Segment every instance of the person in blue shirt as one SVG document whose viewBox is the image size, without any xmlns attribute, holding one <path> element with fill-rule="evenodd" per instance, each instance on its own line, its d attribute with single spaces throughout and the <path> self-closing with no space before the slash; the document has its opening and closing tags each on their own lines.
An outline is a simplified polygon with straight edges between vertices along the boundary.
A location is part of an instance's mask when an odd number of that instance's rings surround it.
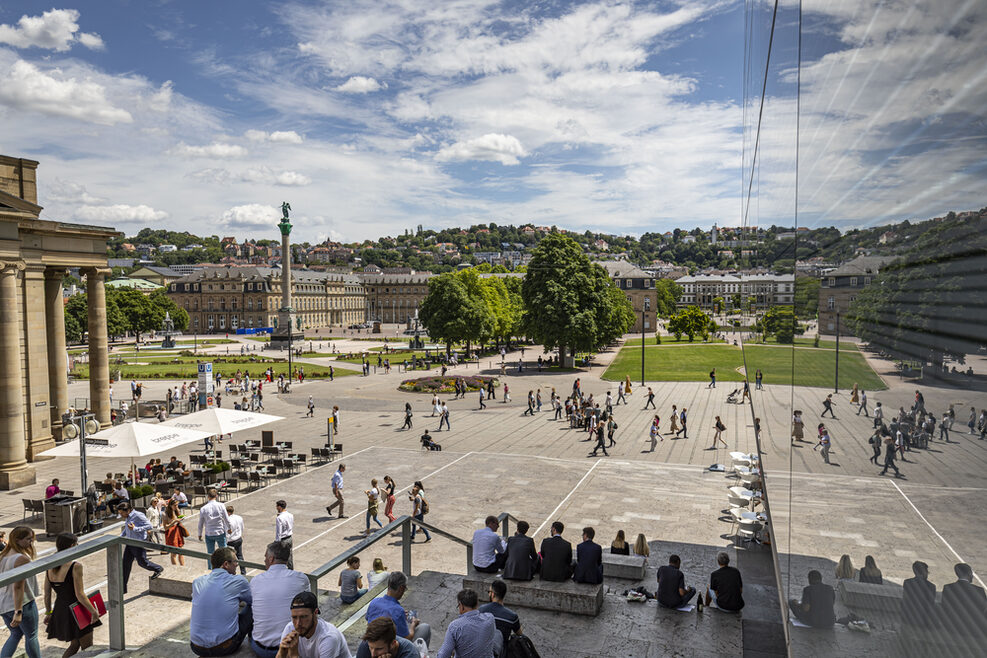
<svg viewBox="0 0 987 658">
<path fill-rule="evenodd" d="M 416 616 L 410 620 L 410 626 L 404 609 L 398 601 L 407 590 L 407 577 L 401 571 L 393 571 L 388 578 L 388 588 L 386 594 L 373 600 L 369 605 L 365 617 L 368 623 L 381 617 L 388 617 L 394 622 L 398 637 L 403 637 L 413 642 L 420 637 L 428 647 L 430 642 L 431 632 L 429 624 L 421 622 Z"/>
<path fill-rule="evenodd" d="M 149 542 L 147 533 L 153 527 L 144 514 L 132 509 L 129 502 L 121 502 L 115 508 L 121 519 L 125 520 L 125 525 L 121 533 L 121 537 L 129 538 Z M 163 567 L 149 560 L 145 548 L 127 545 L 124 550 L 123 559 L 123 569 L 124 593 L 126 593 L 133 562 L 136 560 L 139 566 L 152 572 L 151 579 L 157 579 L 163 571 Z"/>
<path fill-rule="evenodd" d="M 250 634 L 253 624 L 251 607 L 252 595 L 247 579 L 237 573 L 239 563 L 233 548 L 225 547 L 216 550 L 211 557 L 212 572 L 194 579 L 193 586 L 190 625 L 190 648 L 197 656 L 225 656 L 236 652 L 245 638 Z"/>
</svg>

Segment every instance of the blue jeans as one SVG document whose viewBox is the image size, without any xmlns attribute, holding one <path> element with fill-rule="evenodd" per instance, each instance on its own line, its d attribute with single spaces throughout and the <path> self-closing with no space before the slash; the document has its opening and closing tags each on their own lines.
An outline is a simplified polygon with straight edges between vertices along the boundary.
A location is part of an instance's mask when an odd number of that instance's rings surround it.
<svg viewBox="0 0 987 658">
<path fill-rule="evenodd" d="M 371 519 L 376 522 L 379 527 L 382 527 L 382 524 L 377 517 L 377 514 L 372 512 L 368 509 L 366 513 L 366 529 L 369 530 L 370 528 L 370 523 Z"/>
<path fill-rule="evenodd" d="M 226 534 L 220 535 L 205 535 L 206 552 L 211 555 L 217 548 L 227 547 Z M 211 569 L 211 562 L 207 559 L 207 564 Z"/>
<path fill-rule="evenodd" d="M 273 650 L 266 649 L 258 645 L 256 641 L 251 636 L 250 641 L 250 646 L 254 653 L 259 658 L 276 658 L 278 651 L 277 647 Z"/>
<path fill-rule="evenodd" d="M 362 588 L 357 591 L 356 596 L 346 596 L 340 595 L 340 600 L 345 604 L 350 604 L 354 602 L 364 595 L 368 592 L 368 588 Z"/>
<path fill-rule="evenodd" d="M 3 646 L 0 655 L 4 658 L 11 658 L 19 645 L 21 638 L 25 638 L 25 648 L 28 658 L 42 658 L 38 639 L 39 617 L 36 602 L 32 601 L 22 606 L 22 618 L 20 624 L 16 627 L 10 627 L 14 617 L 14 611 L 3 613 L 2 617 L 10 633 L 9 637 Z"/>
<path fill-rule="evenodd" d="M 427 539 L 431 538 L 429 533 L 427 529 L 413 524 L 411 535 L 410 539 L 414 539 L 416 533 L 420 527 L 421 530 L 425 535 Z M 418 514 L 412 517 L 420 521 L 424 521 L 424 514 Z"/>
</svg>

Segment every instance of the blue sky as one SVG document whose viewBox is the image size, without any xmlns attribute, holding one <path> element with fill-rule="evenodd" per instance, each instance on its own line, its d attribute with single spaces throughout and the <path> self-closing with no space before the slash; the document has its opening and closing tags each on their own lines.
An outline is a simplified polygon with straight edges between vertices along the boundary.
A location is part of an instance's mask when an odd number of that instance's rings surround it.
<svg viewBox="0 0 987 658">
<path fill-rule="evenodd" d="M 72 5 L 13 1 L 0 6 L 0 153 L 40 160 L 40 201 L 51 219 L 109 225 L 131 234 L 145 226 L 212 234 L 276 238 L 277 206 L 289 199 L 295 212 L 299 240 L 358 240 L 402 232 L 419 224 L 432 228 L 481 222 L 555 224 L 571 229 L 634 233 L 740 222 L 744 24 L 744 2 L 727 0 L 688 2 L 567 2 L 370 0 L 270 3 L 234 1 L 188 2 L 106 0 Z M 851 55 L 893 49 L 897 43 L 873 43 L 885 18 L 891 35 L 907 18 L 877 9 L 877 2 L 833 3 L 806 0 L 815 31 L 804 53 L 803 122 L 812 119 L 802 147 L 813 163 L 838 162 L 841 175 L 811 167 L 819 179 L 803 216 L 824 222 L 857 223 L 936 211 L 945 203 L 973 203 L 984 177 L 975 149 L 959 145 L 982 96 L 934 71 L 929 55 L 903 64 L 919 90 L 934 75 L 954 112 L 901 117 L 852 89 L 852 81 L 874 85 Z M 893 159 L 903 151 L 913 159 L 931 150 L 958 173 L 938 195 L 876 213 L 874 204 L 901 197 L 899 176 L 922 168 Z M 792 124 L 792 86 L 782 66 L 773 74 L 779 94 L 763 139 L 765 163 L 787 162 L 784 134 Z M 773 203 L 762 176 L 760 222 L 787 214 L 780 182 Z M 918 132 L 915 146 L 901 147 L 901 120 L 922 122 L 933 115 L 938 129 Z M 923 29 L 944 30 L 958 19 L 932 2 L 934 18 Z M 952 48 L 967 47 L 983 34 L 979 16 L 973 16 L 973 29 Z M 879 76 L 904 99 L 912 93 L 890 71 Z M 833 94 L 846 100 L 834 112 Z"/>
</svg>

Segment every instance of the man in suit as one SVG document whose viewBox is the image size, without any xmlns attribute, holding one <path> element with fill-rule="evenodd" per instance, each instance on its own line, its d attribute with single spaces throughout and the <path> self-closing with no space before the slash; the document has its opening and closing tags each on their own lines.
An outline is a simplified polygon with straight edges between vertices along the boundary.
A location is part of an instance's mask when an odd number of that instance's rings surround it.
<svg viewBox="0 0 987 658">
<path fill-rule="evenodd" d="M 582 535 L 583 541 L 577 545 L 577 557 L 574 569 L 573 581 L 581 583 L 598 584 L 603 582 L 602 547 L 594 542 L 595 530 L 591 527 L 585 527 Z"/>
<path fill-rule="evenodd" d="M 572 572 L 572 545 L 561 536 L 564 529 L 563 523 L 557 521 L 552 523 L 550 537 L 543 540 L 541 547 L 542 562 L 541 571 L 541 579 L 546 581 L 561 582 L 568 580 Z"/>
<path fill-rule="evenodd" d="M 903 596 L 901 608 L 903 627 L 925 629 L 936 626 L 936 586 L 928 580 L 928 564 L 917 560 L 912 566 L 914 577 L 903 581 Z"/>
<path fill-rule="evenodd" d="M 530 527 L 527 521 L 518 521 L 515 535 L 507 540 L 506 560 L 503 569 L 503 579 L 530 581 L 539 568 L 539 557 L 532 538 L 525 536 Z"/>
<path fill-rule="evenodd" d="M 957 577 L 957 581 L 943 586 L 942 599 L 942 608 L 944 624 L 958 635 L 982 637 L 987 627 L 987 597 L 983 588 L 972 585 L 973 569 L 967 563 L 957 563 L 954 567 L 954 571 Z"/>
</svg>

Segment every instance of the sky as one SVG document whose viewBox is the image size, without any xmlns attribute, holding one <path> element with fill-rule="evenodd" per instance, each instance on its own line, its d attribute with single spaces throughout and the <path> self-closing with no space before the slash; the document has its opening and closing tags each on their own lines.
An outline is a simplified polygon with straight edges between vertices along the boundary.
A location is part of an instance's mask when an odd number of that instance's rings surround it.
<svg viewBox="0 0 987 658">
<path fill-rule="evenodd" d="M 738 0 L 655 1 L 367 0 L 288 2 L 121 0 L 68 4 L 0 1 L 0 153 L 39 160 L 39 199 L 45 218 L 114 227 L 130 235 L 145 227 L 276 240 L 280 203 L 290 202 L 297 241 L 355 241 L 402 233 L 419 225 L 435 229 L 481 223 L 555 225 L 572 230 L 632 234 L 683 228 L 795 222 L 858 225 L 984 206 L 985 11 L 978 1 L 804 0 L 801 113 L 796 114 L 797 26 L 790 8 L 778 25 L 760 138 L 751 140 L 751 105 L 744 107 L 744 89 L 760 100 L 761 62 L 744 74 L 745 32 L 755 60 L 766 53 L 766 2 L 748 1 L 754 12 L 745 29 L 745 3 Z M 803 164 L 798 207 L 793 204 L 794 143 Z M 742 151 L 756 142 L 760 150 L 753 171 Z M 754 171 L 756 204 L 745 197 Z M 793 142 L 797 116 L 803 130 Z"/>
</svg>

